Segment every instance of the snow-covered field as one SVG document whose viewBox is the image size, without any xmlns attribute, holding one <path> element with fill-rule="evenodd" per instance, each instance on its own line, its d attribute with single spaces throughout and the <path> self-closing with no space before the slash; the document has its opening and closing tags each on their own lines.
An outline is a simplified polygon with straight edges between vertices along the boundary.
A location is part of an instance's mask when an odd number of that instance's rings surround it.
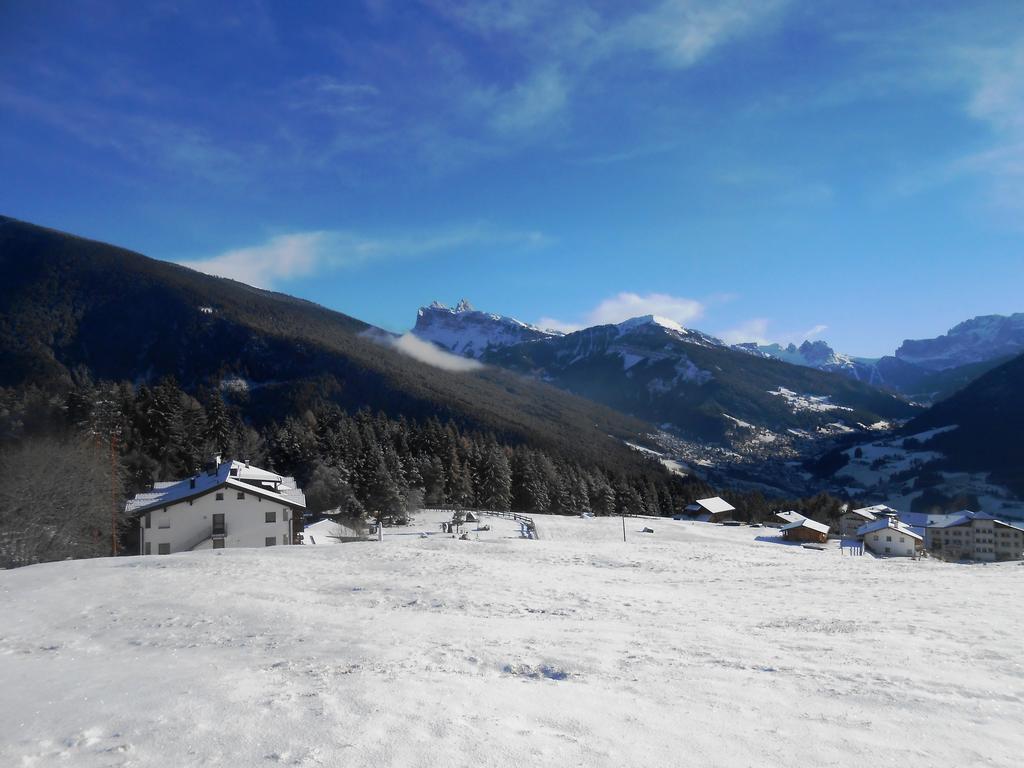
<svg viewBox="0 0 1024 768">
<path fill-rule="evenodd" d="M 467 542 L 442 536 L 431 518 L 376 541 L 333 546 L 281 547 L 58 563 L 0 573 L 0 766 L 255 766 L 687 766 L 1019 766 L 1024 760 L 1024 671 L 1020 630 L 1024 622 L 1024 568 L 1016 564 L 965 566 L 844 556 L 777 543 L 774 531 L 662 520 L 627 520 L 624 544 L 620 519 L 537 518 L 541 540 L 523 540 L 512 522 L 487 520 L 493 530 Z"/>
</svg>

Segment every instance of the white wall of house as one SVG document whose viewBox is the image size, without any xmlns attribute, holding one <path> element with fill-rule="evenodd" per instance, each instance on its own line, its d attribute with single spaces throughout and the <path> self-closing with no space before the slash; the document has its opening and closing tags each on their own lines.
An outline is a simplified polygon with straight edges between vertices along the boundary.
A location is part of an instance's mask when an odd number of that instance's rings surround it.
<svg viewBox="0 0 1024 768">
<path fill-rule="evenodd" d="M 866 549 L 880 556 L 897 557 L 912 557 L 915 553 L 916 539 L 899 530 L 892 528 L 885 528 L 864 535 L 864 545 Z"/>
<path fill-rule="evenodd" d="M 215 546 L 212 539 L 214 514 L 224 514 L 224 547 L 265 547 L 272 538 L 274 545 L 291 544 L 291 520 L 293 512 L 288 506 L 232 487 L 220 487 L 190 501 L 179 501 L 143 514 L 140 521 L 141 554 L 160 554 L 162 543 L 170 553 Z M 267 522 L 268 513 L 273 513 L 273 522 Z M 149 517 L 148 528 L 146 518 L 147 513 Z"/>
</svg>

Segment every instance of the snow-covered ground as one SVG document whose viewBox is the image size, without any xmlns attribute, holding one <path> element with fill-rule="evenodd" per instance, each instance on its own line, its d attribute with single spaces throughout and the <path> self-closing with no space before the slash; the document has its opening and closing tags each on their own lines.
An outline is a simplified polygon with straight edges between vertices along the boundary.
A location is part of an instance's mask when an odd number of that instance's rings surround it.
<svg viewBox="0 0 1024 768">
<path fill-rule="evenodd" d="M 1014 564 L 967 566 L 843 556 L 837 548 L 819 552 L 777 542 L 776 531 L 663 520 L 626 519 L 627 542 L 619 519 L 539 518 L 540 541 L 519 539 L 516 525 L 502 521 L 486 536 L 465 542 L 431 532 L 440 521 L 424 519 L 375 541 L 333 546 L 208 551 L 168 556 L 65 562 L 0 573 L 0 765 L 7 766 L 336 766 L 855 766 L 1020 765 L 1024 744 L 1024 664 L 1020 652 L 1022 566 Z"/>
</svg>

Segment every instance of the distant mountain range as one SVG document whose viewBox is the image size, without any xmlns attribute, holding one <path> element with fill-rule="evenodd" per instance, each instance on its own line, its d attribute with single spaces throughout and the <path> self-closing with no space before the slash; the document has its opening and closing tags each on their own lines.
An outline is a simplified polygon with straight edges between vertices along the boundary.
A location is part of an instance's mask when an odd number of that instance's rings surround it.
<svg viewBox="0 0 1024 768">
<path fill-rule="evenodd" d="M 893 354 L 878 358 L 860 358 L 836 352 L 827 342 L 806 340 L 800 345 L 743 343 L 732 345 L 732 349 L 757 357 L 777 360 L 794 365 L 838 374 L 882 389 L 901 394 L 920 403 L 936 402 L 954 393 L 985 372 L 998 366 L 1024 350 L 1024 312 L 1008 316 L 994 315 L 978 317 L 962 323 L 935 339 L 907 340 Z M 479 359 L 500 349 L 524 342 L 546 340 L 565 336 L 558 331 L 542 329 L 511 317 L 477 311 L 464 298 L 452 309 L 437 301 L 419 310 L 413 333 L 454 353 Z M 661 324 L 706 345 L 729 348 L 725 342 L 696 330 L 686 329 L 662 318 Z"/>
<path fill-rule="evenodd" d="M 860 381 L 901 393 L 921 402 L 935 402 L 949 396 L 983 373 L 996 367 L 1024 351 L 1024 312 L 1008 316 L 990 315 L 973 318 L 957 325 L 946 334 L 933 339 L 905 340 L 894 354 L 875 359 L 858 358 L 836 352 L 824 341 L 805 341 L 799 346 L 740 344 L 735 347 L 755 355 L 771 357 L 794 364 L 843 374 Z"/>
<path fill-rule="evenodd" d="M 783 363 L 767 355 L 734 349 L 717 338 L 650 314 L 617 324 L 597 326 L 566 334 L 546 331 L 503 316 L 475 311 L 464 301 L 453 310 L 436 303 L 420 310 L 413 333 L 453 351 L 460 351 L 488 363 L 522 373 L 660 425 L 685 437 L 734 445 L 746 443 L 756 436 L 769 441 L 775 436 L 806 438 L 861 429 L 914 415 L 915 409 L 904 401 L 858 381 L 809 367 Z"/>
</svg>

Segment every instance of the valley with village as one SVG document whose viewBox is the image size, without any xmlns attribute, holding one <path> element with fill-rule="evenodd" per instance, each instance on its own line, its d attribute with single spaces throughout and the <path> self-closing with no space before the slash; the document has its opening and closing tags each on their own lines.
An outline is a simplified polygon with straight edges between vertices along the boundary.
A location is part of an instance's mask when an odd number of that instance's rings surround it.
<svg viewBox="0 0 1024 768">
<path fill-rule="evenodd" d="M 1024 752 L 1024 1 L 900 2 L 821 0 L 353 0 L 349 2 L 10 0 L 0 10 L 0 768 L 1022 768 Z"/>
</svg>

